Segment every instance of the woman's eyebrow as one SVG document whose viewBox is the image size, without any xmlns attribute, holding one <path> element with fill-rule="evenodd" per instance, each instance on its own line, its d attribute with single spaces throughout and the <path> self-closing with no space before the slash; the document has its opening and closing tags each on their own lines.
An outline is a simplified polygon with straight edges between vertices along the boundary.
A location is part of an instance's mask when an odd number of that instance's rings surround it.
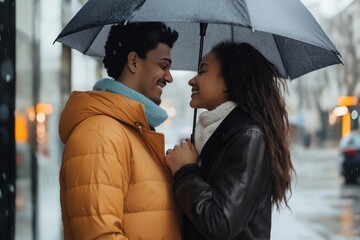
<svg viewBox="0 0 360 240">
<path fill-rule="evenodd" d="M 205 66 L 208 66 L 208 64 L 204 62 L 202 62 L 199 67 L 199 69 Z"/>
</svg>

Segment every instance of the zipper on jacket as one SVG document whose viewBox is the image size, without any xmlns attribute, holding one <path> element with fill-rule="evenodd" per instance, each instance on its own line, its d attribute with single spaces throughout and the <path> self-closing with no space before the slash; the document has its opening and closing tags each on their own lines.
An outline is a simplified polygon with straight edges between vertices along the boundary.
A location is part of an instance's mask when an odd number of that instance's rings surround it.
<svg viewBox="0 0 360 240">
<path fill-rule="evenodd" d="M 142 127 L 141 123 L 137 122 L 135 122 L 135 124 L 139 131 L 142 133 Z"/>
</svg>

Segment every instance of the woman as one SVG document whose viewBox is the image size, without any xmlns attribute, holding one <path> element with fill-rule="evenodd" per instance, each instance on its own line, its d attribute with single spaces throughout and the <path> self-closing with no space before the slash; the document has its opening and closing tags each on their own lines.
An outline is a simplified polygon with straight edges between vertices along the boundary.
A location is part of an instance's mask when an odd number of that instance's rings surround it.
<svg viewBox="0 0 360 240">
<path fill-rule="evenodd" d="M 189 81 L 192 91 L 190 106 L 194 108 L 204 108 L 209 111 L 201 112 L 195 131 L 195 146 L 188 139 L 167 152 L 166 163 L 173 173 L 175 194 L 180 205 L 185 213 L 184 220 L 184 239 L 242 239 L 270 239 L 271 233 L 271 213 L 273 204 L 278 210 L 283 202 L 288 207 L 287 191 L 291 192 L 291 186 L 292 174 L 294 170 L 291 162 L 288 139 L 289 127 L 282 90 L 286 89 L 286 83 L 274 65 L 269 62 L 254 48 L 246 43 L 223 42 L 214 47 L 211 52 L 204 56 L 197 75 Z"/>
</svg>

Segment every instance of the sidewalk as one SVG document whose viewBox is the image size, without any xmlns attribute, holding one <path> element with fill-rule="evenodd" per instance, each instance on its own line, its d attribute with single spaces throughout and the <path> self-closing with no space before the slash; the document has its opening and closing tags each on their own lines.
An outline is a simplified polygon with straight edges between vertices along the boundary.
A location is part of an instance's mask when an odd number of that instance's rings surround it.
<svg viewBox="0 0 360 240">
<path fill-rule="evenodd" d="M 292 159 L 296 172 L 297 179 L 294 180 L 292 188 L 293 192 L 289 202 L 290 209 L 282 208 L 279 212 L 273 209 L 272 239 L 277 240 L 301 240 L 305 239 L 312 240 L 359 240 L 360 237 L 353 236 L 355 227 L 348 224 L 341 219 L 347 206 L 352 204 L 350 199 L 345 199 L 341 198 L 342 180 L 339 173 L 340 154 L 336 147 L 320 148 L 306 148 L 298 146 L 293 146 Z M 347 232 L 343 231 L 347 228 Z"/>
</svg>

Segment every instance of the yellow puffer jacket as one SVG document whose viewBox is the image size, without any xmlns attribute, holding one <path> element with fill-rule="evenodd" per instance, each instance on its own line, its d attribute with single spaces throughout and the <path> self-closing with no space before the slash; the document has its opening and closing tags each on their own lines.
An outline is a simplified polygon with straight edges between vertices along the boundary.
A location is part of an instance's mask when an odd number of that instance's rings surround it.
<svg viewBox="0 0 360 240">
<path fill-rule="evenodd" d="M 60 173 L 60 196 L 65 240 L 116 239 L 159 239 L 173 240 L 180 239 L 180 230 L 179 221 L 172 189 L 171 174 L 165 164 L 164 159 L 164 136 L 149 129 L 145 114 L 143 104 L 117 94 L 103 91 L 91 91 L 89 92 L 73 92 L 61 116 L 59 127 L 60 138 L 65 145 Z"/>
</svg>

